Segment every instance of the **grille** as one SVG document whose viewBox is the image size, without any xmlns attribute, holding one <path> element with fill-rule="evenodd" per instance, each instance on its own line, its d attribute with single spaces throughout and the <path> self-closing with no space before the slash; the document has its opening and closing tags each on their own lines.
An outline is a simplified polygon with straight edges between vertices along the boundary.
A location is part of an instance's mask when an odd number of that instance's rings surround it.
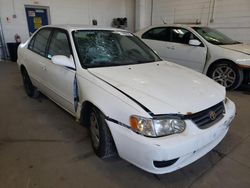
<svg viewBox="0 0 250 188">
<path fill-rule="evenodd" d="M 205 129 L 211 126 L 220 120 L 224 115 L 225 110 L 223 101 L 207 109 L 196 113 L 191 115 L 186 116 L 187 119 L 191 119 L 199 128 L 204 129 Z"/>
</svg>

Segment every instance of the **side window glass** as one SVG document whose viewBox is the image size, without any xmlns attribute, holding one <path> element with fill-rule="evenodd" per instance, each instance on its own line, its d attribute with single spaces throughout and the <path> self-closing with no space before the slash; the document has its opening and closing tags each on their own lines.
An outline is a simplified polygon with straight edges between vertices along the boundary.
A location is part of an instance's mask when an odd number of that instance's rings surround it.
<svg viewBox="0 0 250 188">
<path fill-rule="evenodd" d="M 148 31 L 142 35 L 142 38 L 145 39 L 157 40 L 164 41 L 170 41 L 170 32 L 169 28 L 165 27 L 160 27 L 162 28 L 155 28 Z"/>
<path fill-rule="evenodd" d="M 49 47 L 48 54 L 48 58 L 52 58 L 52 56 L 57 55 L 63 55 L 69 57 L 70 57 L 71 53 L 68 38 L 66 33 L 62 31 L 55 31 L 53 34 Z"/>
<path fill-rule="evenodd" d="M 48 41 L 49 35 L 50 37 L 51 30 L 47 29 L 43 29 L 39 31 L 34 37 L 31 41 L 29 46 L 29 50 L 30 49 L 35 52 L 43 56 L 45 56 L 47 43 Z"/>
<path fill-rule="evenodd" d="M 176 43 L 189 44 L 189 40 L 194 39 L 200 40 L 193 34 L 193 33 L 185 29 L 181 28 L 171 28 L 172 39 L 171 41 Z"/>
<path fill-rule="evenodd" d="M 32 50 L 33 50 L 34 40 L 35 42 L 35 35 L 31 40 L 28 46 L 29 49 Z"/>
</svg>

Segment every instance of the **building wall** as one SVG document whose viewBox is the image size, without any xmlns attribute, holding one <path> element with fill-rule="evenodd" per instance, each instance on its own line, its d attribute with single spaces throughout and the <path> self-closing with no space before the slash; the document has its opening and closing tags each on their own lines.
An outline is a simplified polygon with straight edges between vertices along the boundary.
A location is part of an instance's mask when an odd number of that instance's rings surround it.
<svg viewBox="0 0 250 188">
<path fill-rule="evenodd" d="M 132 32 L 136 31 L 135 30 L 135 18 L 136 20 L 135 15 L 135 0 L 125 0 L 125 9 L 126 13 L 125 14 L 128 20 L 128 27 L 127 29 Z"/>
<path fill-rule="evenodd" d="M 203 25 L 207 25 L 211 27 L 216 28 L 229 36 L 234 39 L 240 41 L 250 43 L 250 0 L 153 0 L 153 14 L 152 19 L 153 24 L 162 24 L 163 20 L 168 23 L 181 22 L 193 22 L 196 20 L 200 20 Z"/>
<path fill-rule="evenodd" d="M 92 24 L 92 19 L 96 19 L 99 26 L 111 26 L 112 18 L 121 17 L 128 17 L 128 30 L 134 31 L 134 0 L 69 0 L 5 0 L 0 0 L 0 17 L 2 21 L 2 25 L 4 34 L 5 42 L 14 42 L 14 36 L 17 32 L 21 37 L 22 41 L 24 41 L 29 37 L 28 27 L 26 19 L 25 9 L 24 5 L 28 5 L 47 6 L 50 8 L 50 12 L 51 24 L 82 24 L 87 25 Z M 16 14 L 17 18 L 13 18 L 13 14 Z"/>
<path fill-rule="evenodd" d="M 136 31 L 137 31 L 152 24 L 152 16 L 151 14 L 152 0 L 137 0 L 135 1 L 136 13 L 136 17 L 135 19 L 136 23 L 135 27 Z"/>
</svg>

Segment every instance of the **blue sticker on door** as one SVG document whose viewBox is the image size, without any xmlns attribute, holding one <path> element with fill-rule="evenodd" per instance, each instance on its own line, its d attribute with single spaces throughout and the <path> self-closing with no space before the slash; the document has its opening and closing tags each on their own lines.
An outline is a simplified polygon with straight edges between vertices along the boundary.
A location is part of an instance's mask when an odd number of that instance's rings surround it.
<svg viewBox="0 0 250 188">
<path fill-rule="evenodd" d="M 27 7 L 25 8 L 28 25 L 29 33 L 31 35 L 38 29 L 42 26 L 47 25 L 48 25 L 48 14 L 47 9 L 43 8 L 29 8 Z"/>
</svg>

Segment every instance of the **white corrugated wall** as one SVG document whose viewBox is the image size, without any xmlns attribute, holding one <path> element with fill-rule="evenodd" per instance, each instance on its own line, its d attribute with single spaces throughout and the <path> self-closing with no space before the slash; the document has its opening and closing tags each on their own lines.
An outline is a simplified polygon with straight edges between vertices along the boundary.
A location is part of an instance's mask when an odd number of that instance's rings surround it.
<svg viewBox="0 0 250 188">
<path fill-rule="evenodd" d="M 50 12 L 51 24 L 82 24 L 87 25 L 92 23 L 92 19 L 96 19 L 99 26 L 110 27 L 113 19 L 113 18 L 122 17 L 128 17 L 128 30 L 134 31 L 134 11 L 135 4 L 134 0 L 80 0 L 14 0 L 0 0 L 0 19 L 1 17 L 5 41 L 8 42 L 14 42 L 14 36 L 17 32 L 21 37 L 22 41 L 25 41 L 29 36 L 27 21 L 25 11 L 25 5 L 46 6 L 50 7 Z M 13 15 L 16 15 L 16 18 L 13 18 Z"/>
<path fill-rule="evenodd" d="M 201 24 L 216 28 L 229 36 L 234 39 L 240 41 L 250 43 L 250 0 L 153 0 L 153 5 L 152 24 L 159 24 L 163 23 L 162 19 L 163 20 L 168 23 L 181 22 L 194 22 L 197 20 L 201 21 Z"/>
</svg>

